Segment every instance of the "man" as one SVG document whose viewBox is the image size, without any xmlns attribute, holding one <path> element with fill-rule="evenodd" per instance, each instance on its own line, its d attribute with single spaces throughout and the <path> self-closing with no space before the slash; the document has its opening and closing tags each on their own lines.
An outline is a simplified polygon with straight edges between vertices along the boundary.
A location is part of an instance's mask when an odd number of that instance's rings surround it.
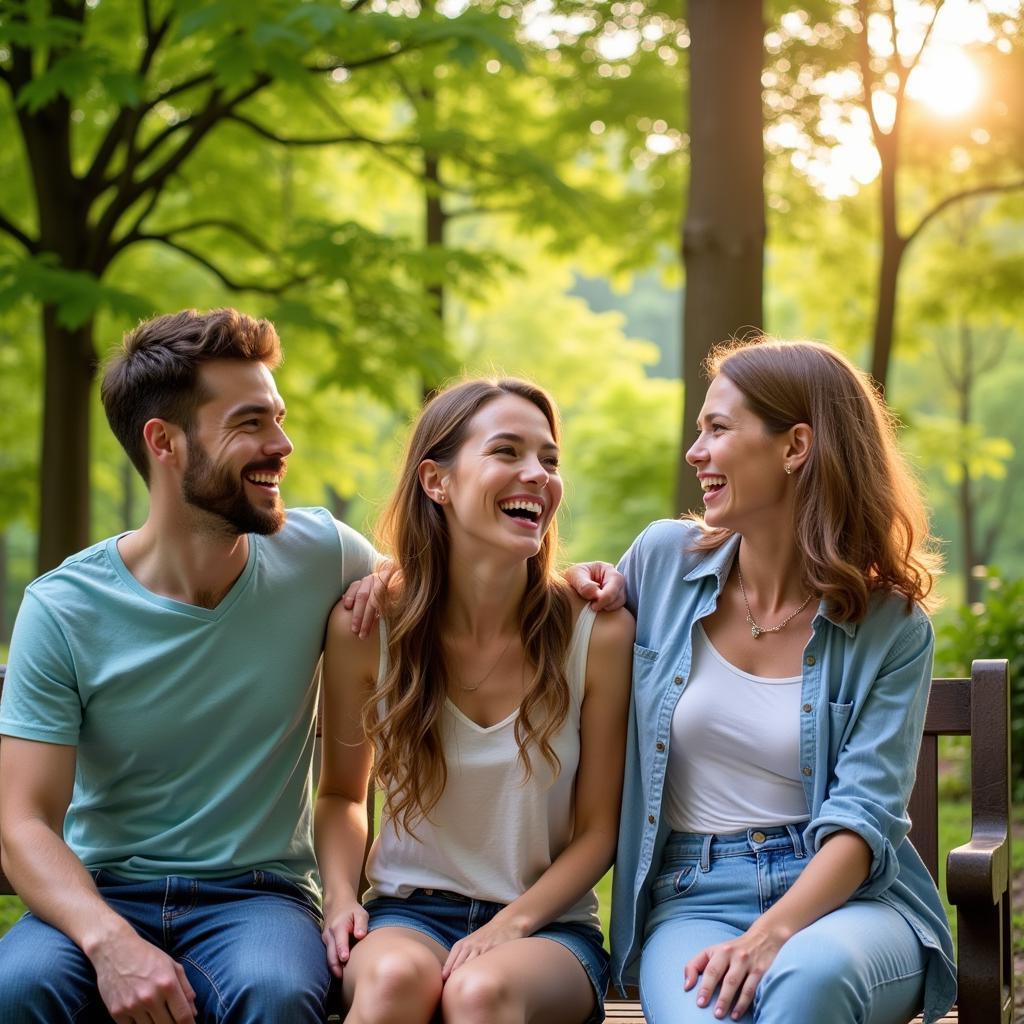
<svg viewBox="0 0 1024 1024">
<path fill-rule="evenodd" d="M 131 332 L 104 375 L 101 392 L 110 425 L 148 485 L 151 509 L 141 529 L 91 546 L 29 585 L 16 622 L 0 719 L 0 827 L 4 869 L 30 911 L 0 943 L 0 1023 L 114 1020 L 119 1024 L 320 1021 L 329 980 L 320 928 L 317 883 L 311 841 L 310 774 L 317 698 L 314 676 L 327 615 L 348 584 L 371 573 L 378 556 L 366 540 L 319 508 L 284 511 L 279 490 L 293 446 L 283 430 L 285 408 L 271 375 L 281 356 L 274 326 L 230 310 L 160 316 Z M 593 598 L 598 588 L 581 577 L 577 587 Z"/>
</svg>

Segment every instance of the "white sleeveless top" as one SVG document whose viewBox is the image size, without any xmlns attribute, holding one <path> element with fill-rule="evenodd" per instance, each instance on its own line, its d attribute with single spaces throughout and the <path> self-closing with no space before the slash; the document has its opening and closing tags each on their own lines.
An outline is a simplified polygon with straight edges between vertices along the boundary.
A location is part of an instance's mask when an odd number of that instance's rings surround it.
<svg viewBox="0 0 1024 1024">
<path fill-rule="evenodd" d="M 799 745 L 801 677 L 774 678 L 753 675 L 736 668 L 715 649 L 699 622 L 694 630 L 693 657 L 688 682 L 675 707 L 671 728 L 663 814 L 673 831 L 726 834 L 753 827 L 777 826 L 807 821 L 809 814 L 800 774 Z"/>
<path fill-rule="evenodd" d="M 407 897 L 416 889 L 437 889 L 458 893 L 471 898 L 509 904 L 531 887 L 571 841 L 573 835 L 575 783 L 580 753 L 580 713 L 584 695 L 587 654 L 595 613 L 588 605 L 581 610 L 573 632 L 565 666 L 571 701 L 565 722 L 550 742 L 562 765 L 557 777 L 535 746 L 528 747 L 534 774 L 525 782 L 514 733 L 518 710 L 489 728 L 480 727 L 446 699 L 442 720 L 442 746 L 447 766 L 447 785 L 428 819 L 414 823 L 415 837 L 399 827 L 397 832 L 386 814 L 371 849 L 365 871 L 370 884 L 366 899 L 382 896 Z M 598 924 L 596 894 L 591 890 L 557 920 Z M 379 679 L 383 679 L 388 667 L 387 637 L 382 619 Z"/>
</svg>

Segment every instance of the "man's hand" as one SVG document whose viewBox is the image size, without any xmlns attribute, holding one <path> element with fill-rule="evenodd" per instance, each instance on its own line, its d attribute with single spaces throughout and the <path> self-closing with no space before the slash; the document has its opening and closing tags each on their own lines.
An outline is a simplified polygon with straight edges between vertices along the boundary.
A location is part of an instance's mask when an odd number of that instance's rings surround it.
<svg viewBox="0 0 1024 1024">
<path fill-rule="evenodd" d="M 342 597 L 342 603 L 346 610 L 352 611 L 352 631 L 358 634 L 361 639 L 365 639 L 378 620 L 389 580 L 395 571 L 395 566 L 392 561 L 386 560 L 380 563 L 376 571 L 352 583 Z"/>
<path fill-rule="evenodd" d="M 622 607 L 626 600 L 626 578 L 611 564 L 599 561 L 573 565 L 563 574 L 566 580 L 581 597 L 589 602 L 595 611 L 611 611 Z"/>
<path fill-rule="evenodd" d="M 116 1024 L 196 1024 L 195 994 L 181 965 L 133 932 L 103 943 L 90 957 L 96 972 L 99 994 Z"/>
</svg>

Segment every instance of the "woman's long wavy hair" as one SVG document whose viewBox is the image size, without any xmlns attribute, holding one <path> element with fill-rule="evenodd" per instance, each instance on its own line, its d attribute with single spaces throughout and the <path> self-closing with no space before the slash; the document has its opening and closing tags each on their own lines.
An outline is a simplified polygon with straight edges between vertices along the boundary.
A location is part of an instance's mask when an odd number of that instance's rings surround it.
<svg viewBox="0 0 1024 1024">
<path fill-rule="evenodd" d="M 829 346 L 812 342 L 787 342 L 763 337 L 750 341 L 726 343 L 713 349 L 705 364 L 709 381 L 722 374 L 736 386 L 769 433 L 779 434 L 802 422 L 814 430 L 809 456 L 796 475 L 796 540 L 803 559 L 804 583 L 825 598 L 831 614 L 839 621 L 859 622 L 865 616 L 872 591 L 889 591 L 905 595 L 908 605 L 926 600 L 941 565 L 929 532 L 927 512 L 919 487 L 896 443 L 896 421 L 867 376 Z M 732 534 L 730 530 L 709 528 L 696 516 L 704 532 L 696 548 L 716 548 Z"/>
<path fill-rule="evenodd" d="M 448 777 L 440 732 L 450 673 L 442 640 L 449 567 L 449 537 L 444 510 L 427 495 L 419 481 L 419 465 L 428 458 L 445 467 L 453 465 L 476 413 L 491 401 L 512 394 L 533 403 L 544 415 L 557 443 L 559 430 L 555 406 L 544 390 L 519 379 L 473 380 L 459 383 L 438 394 L 422 411 L 411 434 L 399 482 L 378 527 L 382 545 L 394 555 L 396 572 L 383 613 L 388 627 L 389 669 L 364 708 L 364 729 L 376 748 L 375 775 L 386 794 L 386 811 L 393 823 L 411 833 L 416 822 L 427 817 L 442 795 Z M 526 589 L 520 606 L 521 642 L 533 676 L 529 679 L 514 730 L 525 778 L 533 772 L 528 748 L 533 744 L 554 772 L 561 766 L 550 742 L 566 719 L 571 699 L 564 664 L 571 633 L 571 607 L 565 582 L 554 571 L 558 531 L 553 520 L 543 537 L 539 552 L 528 560 Z"/>
</svg>

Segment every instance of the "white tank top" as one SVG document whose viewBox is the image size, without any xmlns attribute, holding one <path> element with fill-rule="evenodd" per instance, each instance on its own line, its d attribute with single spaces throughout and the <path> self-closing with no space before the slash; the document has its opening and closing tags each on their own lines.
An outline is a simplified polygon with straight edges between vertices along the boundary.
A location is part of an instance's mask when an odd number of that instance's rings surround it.
<svg viewBox="0 0 1024 1024">
<path fill-rule="evenodd" d="M 730 833 L 753 827 L 793 824 L 809 819 L 799 768 L 799 738 L 801 677 L 773 678 L 752 675 L 733 666 L 712 646 L 699 622 L 694 631 L 692 664 L 688 683 L 675 707 L 670 734 L 669 756 L 664 795 L 664 815 L 672 830 L 705 833 Z"/>
<path fill-rule="evenodd" d="M 370 850 L 366 872 L 370 885 L 366 898 L 381 896 L 407 897 L 414 889 L 443 889 L 472 898 L 509 904 L 531 887 L 571 841 L 573 835 L 575 783 L 580 753 L 580 712 L 584 695 L 587 654 L 595 613 L 586 605 L 577 617 L 565 665 L 571 701 L 565 722 L 550 742 L 562 765 L 557 777 L 535 746 L 529 748 L 533 773 L 525 782 L 514 733 L 518 709 L 493 727 L 481 728 L 447 699 L 442 716 L 442 746 L 447 766 L 447 784 L 428 821 L 421 819 L 413 826 L 415 837 L 400 828 L 397 833 L 386 815 Z M 591 890 L 557 920 L 598 924 L 596 894 Z M 383 679 L 388 667 L 387 637 L 382 620 L 379 679 Z"/>
</svg>

